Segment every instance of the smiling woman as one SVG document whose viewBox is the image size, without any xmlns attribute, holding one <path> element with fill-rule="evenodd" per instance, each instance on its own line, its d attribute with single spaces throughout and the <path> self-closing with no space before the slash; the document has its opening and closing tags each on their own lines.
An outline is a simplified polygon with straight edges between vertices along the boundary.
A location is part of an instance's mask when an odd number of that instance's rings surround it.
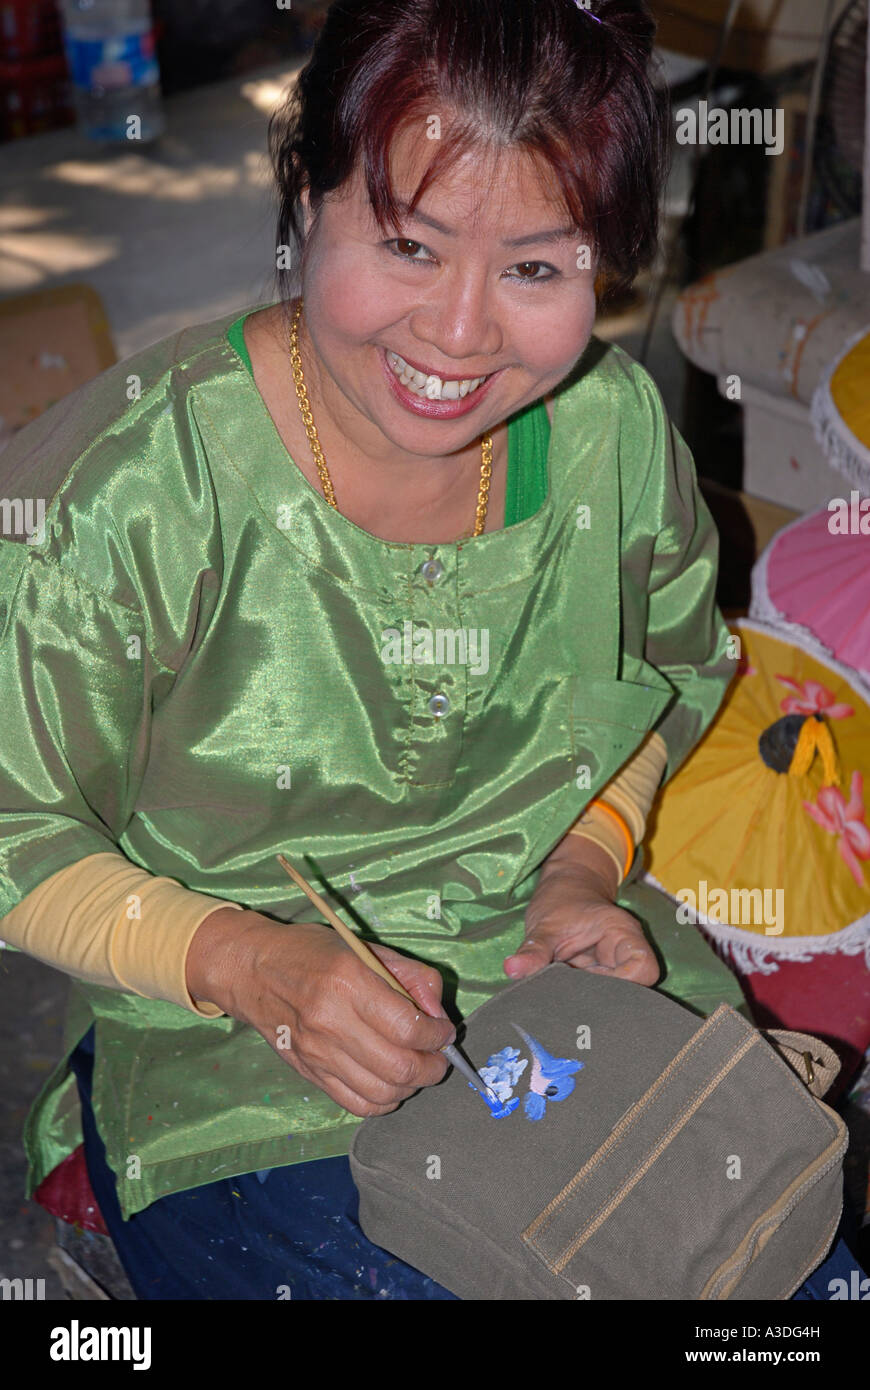
<svg viewBox="0 0 870 1390">
<path fill-rule="evenodd" d="M 664 966 L 667 991 L 703 1011 L 741 998 L 736 982 L 699 939 L 679 932 L 664 899 L 637 883 L 645 820 L 661 776 L 670 777 L 710 723 L 733 673 L 726 628 L 714 604 L 718 542 L 687 452 L 646 372 L 620 350 L 593 339 L 596 276 L 629 280 L 654 249 L 664 121 L 647 74 L 654 25 L 640 0 L 596 0 L 593 15 L 568 0 L 336 0 L 307 68 L 269 132 L 278 188 L 278 257 L 292 256 L 275 302 L 190 328 L 117 366 L 28 425 L 0 456 L 0 492 L 18 496 L 22 478 L 47 503 L 40 535 L 0 537 L 0 798 L 2 938 L 74 976 L 68 1052 L 39 1095 L 27 1125 L 31 1192 L 83 1139 L 94 1194 L 139 1298 L 445 1298 L 446 1291 L 368 1242 L 359 1228 L 346 1154 L 361 1116 L 383 1115 L 444 1076 L 456 1023 L 507 984 L 557 961 L 652 987 Z M 330 904 L 352 915 L 417 1008 L 367 968 L 287 881 L 277 854 L 313 873 Z"/>
<path fill-rule="evenodd" d="M 388 0 L 376 6 L 350 3 L 332 6 L 314 56 L 285 105 L 270 122 L 270 142 L 279 198 L 278 244 L 291 252 L 276 274 L 281 303 L 248 323 L 254 368 L 291 455 L 305 454 L 296 419 L 281 411 L 281 376 L 300 289 L 307 306 L 299 328 L 302 361 L 310 361 L 310 408 L 325 441 L 316 469 L 326 498 L 359 524 L 386 539 L 454 539 L 470 516 L 479 535 L 491 501 L 490 529 L 499 524 L 507 475 L 508 419 L 540 399 L 552 414 L 552 394 L 588 344 L 595 315 L 595 283 L 599 272 L 614 286 L 629 282 L 654 252 L 666 129 L 663 110 L 645 69 L 654 29 L 644 6 L 626 2 L 606 5 L 606 27 L 562 0 L 514 3 L 429 0 L 414 6 Z"/>
<path fill-rule="evenodd" d="M 302 264 L 304 300 L 297 298 L 251 315 L 245 325 L 254 374 L 288 449 L 309 478 L 346 517 L 385 540 L 455 540 L 475 522 L 473 533 L 500 528 L 507 474 L 509 419 L 552 394 L 589 342 L 595 315 L 595 261 L 580 254 L 577 228 L 553 230 L 553 198 L 528 154 L 490 150 L 462 155 L 426 197 L 428 210 L 405 215 L 406 231 L 431 227 L 425 243 L 403 235 L 385 239 L 377 226 L 363 180 L 353 175 L 341 194 L 329 195 L 316 211 L 304 190 L 306 238 Z M 394 178 L 403 191 L 416 182 L 421 145 L 408 130 L 395 137 Z M 287 355 L 294 369 L 297 396 L 316 424 L 317 436 L 287 397 Z M 512 263 L 517 241 L 539 244 L 549 261 Z M 491 491 L 474 511 L 483 442 Z"/>
</svg>

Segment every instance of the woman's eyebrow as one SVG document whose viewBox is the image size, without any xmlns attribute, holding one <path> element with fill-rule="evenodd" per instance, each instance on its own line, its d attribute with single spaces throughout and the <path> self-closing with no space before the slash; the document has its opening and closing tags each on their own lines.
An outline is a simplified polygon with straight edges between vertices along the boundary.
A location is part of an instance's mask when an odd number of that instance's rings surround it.
<svg viewBox="0 0 870 1390">
<path fill-rule="evenodd" d="M 576 226 L 570 225 L 563 227 L 550 229 L 513 238 L 503 238 L 502 245 L 515 247 L 533 244 L 552 243 L 578 235 Z M 403 219 L 420 222 L 446 236 L 455 237 L 458 233 L 437 220 L 418 210 L 411 212 L 408 204 L 399 202 L 398 211 Z"/>
<path fill-rule="evenodd" d="M 504 240 L 503 245 L 517 247 L 531 244 L 550 243 L 569 238 L 573 239 L 578 235 L 576 227 L 571 225 L 563 227 L 556 228 Z"/>
</svg>

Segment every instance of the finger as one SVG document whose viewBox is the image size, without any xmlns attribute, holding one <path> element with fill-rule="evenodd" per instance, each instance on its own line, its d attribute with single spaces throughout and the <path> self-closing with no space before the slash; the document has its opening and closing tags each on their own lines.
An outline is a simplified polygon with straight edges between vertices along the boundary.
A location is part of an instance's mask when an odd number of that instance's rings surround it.
<svg viewBox="0 0 870 1390">
<path fill-rule="evenodd" d="M 504 972 L 512 978 L 517 979 L 528 977 L 538 972 L 554 961 L 553 947 L 545 937 L 532 934 L 526 938 L 516 952 L 505 959 L 503 965 Z"/>
<path fill-rule="evenodd" d="M 437 1084 L 443 1079 L 450 1065 L 443 1052 L 419 1052 L 395 1049 L 373 1036 L 355 1037 L 352 1045 L 339 1050 L 333 1049 L 323 1068 L 323 1073 L 336 1075 L 349 1089 L 372 1105 L 397 1104 L 425 1086 Z"/>
<path fill-rule="evenodd" d="M 442 1002 L 443 980 L 438 970 L 422 962 L 401 954 L 391 948 L 373 944 L 371 948 L 385 966 L 414 998 L 429 1017 L 447 1018 Z"/>
<path fill-rule="evenodd" d="M 369 1028 L 394 1047 L 428 1053 L 436 1052 L 456 1038 L 456 1029 L 445 1013 L 435 1017 L 425 1011 L 420 1003 L 413 1003 L 373 972 L 370 968 L 354 957 L 340 980 L 336 977 L 336 990 L 340 992 L 342 1006 L 350 1004 L 359 1024 Z M 405 960 L 398 968 L 404 973 L 408 958 L 399 958 L 397 953 L 390 953 L 398 960 Z M 387 967 L 392 972 L 395 964 L 391 958 Z"/>
<path fill-rule="evenodd" d="M 311 1019 L 294 1034 L 294 1046 L 304 1064 L 319 1074 L 338 1073 L 358 1094 L 376 1103 L 390 1099 L 384 1088 L 401 1088 L 404 1096 L 443 1079 L 449 1064 L 443 1053 L 444 1035 L 455 1039 L 455 1029 L 449 1020 L 434 1020 L 414 1011 L 415 1006 L 366 969 L 362 986 L 348 1001 L 344 991 L 327 1000 L 316 1017 Z M 400 1024 L 392 1030 L 389 1010 L 398 1011 Z"/>
<path fill-rule="evenodd" d="M 644 942 L 642 946 L 626 946 L 619 955 L 613 974 L 649 987 L 656 984 L 660 975 L 659 963 L 652 949 Z"/>
<path fill-rule="evenodd" d="M 569 956 L 560 957 L 559 959 L 575 968 L 588 969 L 599 966 L 598 958 L 594 947 L 590 947 Z M 609 969 L 609 967 L 599 967 L 602 969 Z"/>
<path fill-rule="evenodd" d="M 605 971 L 619 978 L 623 978 L 647 985 L 655 983 L 659 976 L 658 961 L 638 926 L 628 922 L 624 928 L 613 928 L 601 937 L 597 949 L 597 964 Z"/>
<path fill-rule="evenodd" d="M 339 1106 L 351 1113 L 362 1118 L 390 1113 L 402 1102 L 400 1097 L 388 1103 L 380 1103 L 372 1102 L 349 1086 L 338 1076 L 327 1074 L 312 1082 Z"/>
<path fill-rule="evenodd" d="M 611 907 L 595 919 L 584 922 L 584 933 L 592 937 L 578 950 L 572 950 L 567 942 L 558 953 L 558 957 L 574 967 L 597 973 L 629 979 L 647 985 L 653 984 L 658 980 L 660 972 L 658 962 L 638 923 L 621 909 Z"/>
</svg>

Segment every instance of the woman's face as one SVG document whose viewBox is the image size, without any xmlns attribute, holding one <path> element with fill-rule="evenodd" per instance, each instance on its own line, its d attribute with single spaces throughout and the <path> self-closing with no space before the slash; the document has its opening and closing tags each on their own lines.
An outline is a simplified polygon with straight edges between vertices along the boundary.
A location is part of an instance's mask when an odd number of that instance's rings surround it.
<svg viewBox="0 0 870 1390">
<path fill-rule="evenodd" d="M 431 458 L 458 452 L 521 408 L 551 391 L 566 375 L 589 341 L 595 317 L 595 257 L 528 155 L 512 148 L 493 154 L 468 153 L 426 191 L 414 216 L 405 217 L 397 237 L 385 237 L 376 224 L 360 174 L 323 202 L 308 235 L 302 277 L 306 332 L 316 350 L 316 392 L 359 449 L 384 458 L 405 452 Z M 430 140 L 407 128 L 394 141 L 390 166 L 399 203 L 408 202 L 432 154 Z"/>
</svg>

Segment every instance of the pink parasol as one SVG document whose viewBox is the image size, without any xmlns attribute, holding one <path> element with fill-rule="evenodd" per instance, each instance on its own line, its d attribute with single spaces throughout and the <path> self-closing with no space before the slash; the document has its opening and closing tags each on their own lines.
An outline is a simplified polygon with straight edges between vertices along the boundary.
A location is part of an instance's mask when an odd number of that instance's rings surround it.
<svg viewBox="0 0 870 1390">
<path fill-rule="evenodd" d="M 778 532 L 760 557 L 753 571 L 750 617 L 765 623 L 806 646 L 815 647 L 855 672 L 866 689 L 870 689 L 870 512 L 855 493 L 798 519 Z"/>
</svg>

